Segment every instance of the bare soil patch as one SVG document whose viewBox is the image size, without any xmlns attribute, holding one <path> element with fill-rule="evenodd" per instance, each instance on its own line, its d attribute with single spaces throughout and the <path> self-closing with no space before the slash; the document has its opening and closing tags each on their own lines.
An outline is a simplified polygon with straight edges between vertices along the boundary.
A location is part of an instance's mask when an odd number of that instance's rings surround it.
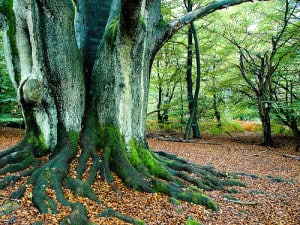
<svg viewBox="0 0 300 225">
<path fill-rule="evenodd" d="M 163 141 L 152 138 L 148 139 L 150 147 L 156 150 L 163 150 L 177 155 L 186 159 L 191 162 L 203 165 L 211 165 L 218 170 L 238 174 L 239 179 L 245 183 L 248 187 L 233 187 L 238 193 L 227 193 L 220 191 L 204 192 L 218 203 L 221 209 L 219 213 L 215 213 L 200 206 L 182 202 L 178 205 L 171 203 L 169 197 L 159 194 L 149 194 L 139 192 L 126 188 L 118 178 L 116 182 L 121 192 L 116 193 L 111 186 L 106 184 L 100 177 L 93 186 L 95 193 L 103 201 L 103 205 L 98 205 L 87 198 L 78 198 L 81 202 L 87 206 L 91 222 L 98 224 L 127 224 L 117 219 L 107 218 L 99 218 L 98 214 L 107 206 L 111 207 L 125 215 L 140 219 L 149 224 L 185 224 L 187 217 L 191 217 L 205 225 L 241 224 L 274 225 L 300 225 L 300 161 L 284 157 L 285 154 L 300 157 L 300 153 L 295 153 L 293 140 L 289 137 L 276 137 L 275 141 L 281 146 L 277 148 L 259 146 L 260 139 L 255 135 L 248 133 L 232 137 L 218 136 L 205 136 L 200 140 L 190 143 Z M 69 208 L 62 208 L 61 213 L 55 215 L 51 214 L 41 215 L 36 209 L 31 201 L 31 190 L 29 186 L 24 197 L 19 201 L 15 201 L 17 208 L 6 215 L 1 216 L 1 212 L 8 201 L 9 196 L 25 179 L 4 190 L 0 190 L 0 224 L 31 224 L 42 219 L 44 224 L 58 224 L 65 215 L 69 213 Z M 22 138 L 24 131 L 19 129 L 5 128 L 0 128 L 0 151 L 17 143 Z M 79 200 L 66 190 L 65 194 L 71 201 Z"/>
</svg>

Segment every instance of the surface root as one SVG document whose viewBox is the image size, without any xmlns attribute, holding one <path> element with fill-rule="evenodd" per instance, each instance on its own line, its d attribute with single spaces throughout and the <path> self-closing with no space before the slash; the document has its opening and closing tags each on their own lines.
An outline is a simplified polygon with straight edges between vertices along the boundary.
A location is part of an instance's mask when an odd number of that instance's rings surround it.
<svg viewBox="0 0 300 225">
<path fill-rule="evenodd" d="M 117 218 L 125 222 L 137 225 L 141 225 L 146 223 L 145 222 L 123 215 L 111 208 L 107 208 L 105 209 L 101 212 L 99 213 L 99 217 L 107 217 L 105 218 L 113 217 Z"/>
</svg>

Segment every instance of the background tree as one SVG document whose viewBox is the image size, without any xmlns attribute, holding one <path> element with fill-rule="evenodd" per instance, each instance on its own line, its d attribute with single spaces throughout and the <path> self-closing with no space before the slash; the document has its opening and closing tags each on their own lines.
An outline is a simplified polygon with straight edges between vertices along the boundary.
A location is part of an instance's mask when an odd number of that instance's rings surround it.
<svg viewBox="0 0 300 225">
<path fill-rule="evenodd" d="M 180 84 L 181 78 L 182 69 L 179 63 L 181 57 L 178 52 L 175 48 L 175 43 L 171 41 L 164 46 L 164 48 L 157 54 L 152 74 L 157 73 L 151 76 L 151 80 L 152 84 L 156 85 L 158 93 L 157 104 L 157 109 L 153 111 L 148 113 L 148 115 L 152 113 L 157 112 L 158 119 L 158 123 L 165 124 L 169 123 L 169 114 L 172 107 L 172 100 L 174 96 L 176 87 Z M 172 57 L 169 56 L 172 55 Z"/>
<path fill-rule="evenodd" d="M 199 40 L 198 35 L 193 21 L 189 24 L 188 34 L 187 69 L 186 73 L 187 89 L 188 100 L 189 114 L 189 118 L 186 126 L 186 130 L 184 135 L 184 139 L 188 139 L 190 135 L 190 130 L 193 129 L 193 138 L 201 138 L 197 118 L 197 106 L 200 89 L 201 72 L 200 57 Z M 195 90 L 193 94 L 193 90 L 192 69 L 193 67 L 193 48 L 194 46 L 196 61 L 196 75 Z M 194 3 L 190 0 L 184 1 L 187 12 L 192 12 Z"/>
<path fill-rule="evenodd" d="M 77 195 L 87 197 L 100 203 L 90 187 L 99 171 L 108 184 L 113 182 L 112 171 L 121 178 L 128 187 L 147 192 L 159 192 L 217 210 L 217 206 L 207 197 L 200 192 L 188 191 L 185 187 L 189 183 L 208 190 L 215 188 L 225 190 L 226 174 L 216 173 L 210 168 L 192 165 L 176 157 L 161 152 L 155 153 L 148 148 L 145 136 L 145 129 L 150 70 L 156 53 L 179 29 L 192 22 L 222 8 L 246 2 L 246 0 L 224 0 L 213 2 L 170 21 L 164 21 L 161 12 L 161 1 L 122 0 L 104 1 L 92 0 L 75 2 L 68 0 L 51 1 L 1 0 L 0 5 L 1 20 L 8 69 L 13 83 L 18 92 L 19 100 L 22 106 L 27 133 L 21 143 L 0 153 L 0 175 L 7 175 L 0 181 L 2 189 L 19 179 L 29 176 L 28 181 L 12 194 L 11 198 L 18 198 L 23 195 L 28 185 L 33 185 L 32 200 L 41 213 L 57 212 L 57 201 L 72 208 L 72 212 L 61 223 L 88 224 L 87 212 L 84 206 L 77 202 L 71 202 L 64 196 L 63 187 L 68 188 Z M 69 175 L 70 163 L 79 154 L 75 178 Z M 46 193 L 48 188 L 56 192 L 56 201 Z M 186 176 L 187 171 L 198 175 L 199 179 Z M 87 180 L 82 177 L 85 170 L 89 170 Z M 102 215 L 116 215 L 107 210 Z M 45 162 L 39 157 L 49 155 Z M 87 168 L 88 159 L 92 161 L 91 167 Z M 218 181 L 210 176 L 223 178 Z M 73 24 L 76 15 L 76 30 Z M 78 153 L 78 143 L 82 150 Z M 233 180 L 230 184 L 239 184 Z"/>
<path fill-rule="evenodd" d="M 0 126 L 18 126 L 18 127 L 22 125 L 22 116 L 17 102 L 15 90 L 9 78 L 5 62 L 4 56 L 3 45 L 2 40 L 0 40 Z M 0 37 L 2 37 L 2 34 L 0 33 Z"/>
<path fill-rule="evenodd" d="M 239 69 L 242 77 L 245 81 L 248 87 L 248 92 L 256 100 L 263 129 L 263 144 L 268 145 L 272 145 L 273 143 L 271 132 L 271 116 L 272 102 L 274 89 L 273 88 L 273 84 L 275 77 L 275 73 L 280 67 L 283 61 L 296 51 L 294 49 L 296 43 L 294 37 L 297 33 L 292 33 L 286 34 L 290 26 L 295 26 L 290 24 L 296 9 L 296 3 L 287 1 L 283 2 L 279 1 L 273 4 L 277 4 L 277 9 L 279 13 L 275 16 L 267 10 L 261 14 L 256 13 L 252 14 L 252 18 L 248 15 L 249 19 L 247 24 L 245 24 L 244 29 L 246 28 L 244 35 L 237 37 L 233 35 L 232 28 L 223 31 L 222 35 L 232 44 L 237 47 L 239 54 L 239 62 L 237 66 Z M 269 20 L 271 16 L 273 22 L 271 25 L 261 20 Z M 287 52 L 283 50 L 286 46 L 293 45 Z M 264 25 L 259 26 L 259 23 L 263 23 Z M 274 23 L 278 24 L 275 27 Z"/>
</svg>

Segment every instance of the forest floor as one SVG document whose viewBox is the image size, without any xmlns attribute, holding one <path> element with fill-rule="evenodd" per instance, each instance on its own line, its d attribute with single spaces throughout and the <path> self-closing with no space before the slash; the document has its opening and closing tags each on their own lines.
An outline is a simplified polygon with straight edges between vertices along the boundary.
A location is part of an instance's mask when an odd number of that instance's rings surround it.
<svg viewBox="0 0 300 225">
<path fill-rule="evenodd" d="M 244 174 L 238 176 L 239 180 L 245 183 L 247 187 L 233 187 L 239 192 L 234 194 L 221 191 L 204 192 L 219 205 L 220 209 L 218 213 L 207 210 L 203 207 L 188 203 L 172 204 L 167 196 L 159 194 L 140 193 L 127 188 L 117 179 L 120 192 L 116 193 L 102 179 L 97 179 L 93 187 L 97 196 L 103 201 L 103 205 L 99 205 L 85 198 L 76 198 L 81 202 L 86 205 L 89 211 L 90 221 L 99 224 L 127 224 L 115 218 L 100 218 L 96 215 L 103 210 L 105 205 L 111 207 L 125 215 L 142 220 L 149 224 L 186 224 L 188 216 L 204 225 L 210 224 L 215 225 L 244 224 L 255 225 L 300 225 L 300 161 L 284 156 L 293 156 L 300 157 L 299 153 L 294 152 L 293 138 L 280 136 L 274 138 L 279 147 L 264 147 L 259 144 L 260 140 L 258 135 L 250 133 L 244 133 L 231 136 L 216 136 L 204 135 L 203 139 L 188 143 L 160 140 L 161 134 L 150 134 L 148 141 L 152 149 L 170 152 L 186 159 L 191 162 L 203 165 L 212 165 L 216 170 Z M 29 186 L 22 200 L 8 201 L 8 195 L 25 181 L 23 180 L 5 190 L 0 190 L 0 224 L 16 224 L 20 225 L 31 224 L 42 219 L 44 224 L 59 224 L 62 218 L 69 213 L 69 209 L 62 210 L 62 213 L 54 215 L 50 214 L 40 215 L 31 202 L 31 191 Z M 0 151 L 18 142 L 23 136 L 24 130 L 8 128 L 0 128 Z M 74 201 L 76 197 L 66 191 L 70 201 Z M 13 209 L 9 214 L 1 216 L 5 209 Z M 256 178 L 249 176 L 256 174 Z"/>
</svg>

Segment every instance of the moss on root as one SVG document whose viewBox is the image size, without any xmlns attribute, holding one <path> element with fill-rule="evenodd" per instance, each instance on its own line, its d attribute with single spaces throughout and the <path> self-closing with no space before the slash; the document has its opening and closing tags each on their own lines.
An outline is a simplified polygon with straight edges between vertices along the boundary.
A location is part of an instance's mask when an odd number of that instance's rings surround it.
<svg viewBox="0 0 300 225">
<path fill-rule="evenodd" d="M 133 166 L 139 170 L 142 170 L 139 172 L 145 172 L 149 177 L 148 173 L 159 178 L 164 179 L 171 181 L 175 179 L 174 178 L 168 171 L 168 170 L 155 159 L 151 150 L 143 148 L 141 145 L 136 142 L 136 141 L 132 140 L 130 143 L 130 147 L 129 160 Z"/>
<path fill-rule="evenodd" d="M 88 220 L 88 213 L 86 209 L 82 204 L 78 203 L 74 203 L 72 204 L 71 205 L 72 211 L 70 215 L 63 219 L 63 220 L 61 223 L 61 225 L 87 225 L 91 224 Z"/>
<path fill-rule="evenodd" d="M 205 206 L 217 212 L 219 207 L 210 198 L 203 194 L 199 188 L 207 190 L 225 190 L 225 185 L 238 183 L 228 181 L 225 174 L 214 171 L 211 167 L 201 167 L 197 165 L 189 163 L 173 155 L 165 153 L 161 153 L 157 154 L 150 149 L 145 148 L 135 140 L 131 140 L 128 144 L 126 144 L 118 128 L 110 125 L 101 128 L 101 139 L 106 141 L 101 142 L 104 150 L 104 156 L 101 157 L 106 161 L 106 166 L 118 175 L 124 182 L 128 186 L 140 191 L 153 192 L 159 192 L 170 196 L 173 198 Z M 189 172 L 199 176 L 194 178 L 189 176 Z M 187 189 L 192 185 L 196 185 L 197 189 Z"/>
<path fill-rule="evenodd" d="M 109 125 L 103 126 L 97 131 L 89 131 L 96 125 L 93 121 L 81 134 L 81 141 L 78 133 L 60 129 L 58 135 L 58 143 L 47 162 L 42 165 L 34 153 L 34 149 L 40 148 L 43 144 L 36 132 L 28 133 L 25 149 L 17 152 L 10 150 L 0 156 L 0 167 L 12 161 L 16 164 L 23 163 L 25 167 L 16 167 L 16 170 L 25 170 L 17 175 L 12 175 L 2 180 L 6 186 L 24 176 L 31 176 L 26 184 L 13 193 L 11 197 L 20 198 L 25 193 L 26 185 L 33 185 L 33 202 L 41 213 L 58 213 L 57 203 L 59 202 L 64 206 L 68 206 L 72 208 L 71 214 L 63 220 L 62 224 L 82 224 L 89 224 L 87 210 L 82 204 L 69 202 L 64 195 L 63 187 L 69 189 L 77 196 L 87 197 L 101 205 L 101 202 L 94 193 L 91 186 L 99 170 L 102 177 L 110 184 L 113 180 L 112 172 L 120 177 L 127 186 L 140 191 L 149 192 L 157 192 L 165 194 L 176 200 L 180 200 L 206 206 L 206 207 L 215 211 L 219 210 L 217 204 L 204 194 L 202 190 L 212 190 L 216 189 L 226 191 L 226 186 L 241 186 L 243 185 L 232 176 L 214 171 L 212 167 L 193 164 L 168 153 L 156 152 L 144 147 L 136 139 L 126 143 L 117 126 Z M 143 224 L 143 222 L 125 216 L 107 207 L 99 216 L 116 217 L 124 221 L 136 224 Z M 70 177 L 70 164 L 78 152 L 78 143 L 81 143 L 81 149 L 76 170 L 77 178 Z M 55 192 L 55 198 L 48 194 L 49 189 Z M 34 163 L 34 168 L 28 169 L 28 162 Z M 92 159 L 92 165 L 85 166 L 90 159 Z M 188 174 L 193 173 L 193 178 Z M 83 174 L 89 174 L 87 178 Z M 18 150 L 22 149 L 19 145 Z"/>
<path fill-rule="evenodd" d="M 106 151 L 110 151 L 109 166 L 110 170 L 118 175 L 124 182 L 127 186 L 137 190 L 148 192 L 153 192 L 153 191 L 149 182 L 146 175 L 139 172 L 130 162 L 128 158 L 127 148 L 123 138 L 118 128 L 112 125 L 108 125 L 100 128 L 100 136 L 103 141 L 102 145 L 103 144 L 102 148 Z"/>
<path fill-rule="evenodd" d="M 140 220 L 134 219 L 130 217 L 125 216 L 119 213 L 111 208 L 107 208 L 105 209 L 101 212 L 100 212 L 98 216 L 101 217 L 115 217 L 125 222 L 137 225 L 142 225 L 146 224 L 146 223 Z"/>
<path fill-rule="evenodd" d="M 66 187 L 73 191 L 76 196 L 86 197 L 100 204 L 102 203 L 97 197 L 94 193 L 94 192 L 91 187 L 88 183 L 81 180 L 75 179 L 73 179 L 69 177 L 67 179 L 67 183 Z"/>
<path fill-rule="evenodd" d="M 200 191 L 194 192 L 189 191 L 178 188 L 163 181 L 158 180 L 154 180 L 155 189 L 156 191 L 170 196 L 176 199 L 182 200 L 187 202 L 191 202 L 195 204 L 202 205 L 203 205 L 212 210 L 217 212 L 219 209 L 216 203 L 213 202 L 210 198 L 205 195 Z"/>
<path fill-rule="evenodd" d="M 33 143 L 31 138 L 31 134 L 27 133 L 22 141 L 15 146 L 11 148 L 1 152 L 0 157 L 0 175 L 4 175 L 10 173 L 2 179 L 0 179 L 0 189 L 4 189 L 8 186 L 20 180 L 21 178 L 29 176 L 39 167 L 41 163 L 40 159 L 36 158 L 34 151 L 37 147 Z"/>
</svg>

